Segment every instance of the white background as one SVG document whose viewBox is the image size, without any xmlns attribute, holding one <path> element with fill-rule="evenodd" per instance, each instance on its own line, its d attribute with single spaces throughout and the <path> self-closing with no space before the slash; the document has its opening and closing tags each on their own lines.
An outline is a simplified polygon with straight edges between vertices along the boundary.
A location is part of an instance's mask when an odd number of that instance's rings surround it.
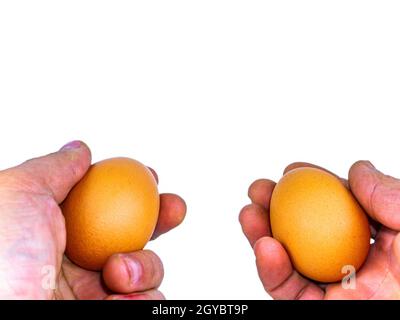
<svg viewBox="0 0 400 320">
<path fill-rule="evenodd" d="M 160 191 L 180 193 L 188 203 L 187 219 L 179 228 L 148 245 L 164 259 L 166 275 L 161 289 L 169 299 L 188 299 L 261 299 L 268 298 L 257 277 L 252 251 L 241 232 L 237 217 L 240 209 L 247 201 L 247 187 L 252 180 L 261 177 L 279 178 L 286 164 L 298 160 L 314 162 L 344 176 L 352 163 L 359 159 L 369 159 L 385 172 L 400 177 L 399 131 L 400 83 L 400 5 L 398 1 L 187 1 L 0 1 L 0 104 L 1 168 L 12 166 L 29 158 L 53 151 L 69 140 L 82 138 L 92 148 L 94 161 L 115 156 L 133 157 L 157 169 L 161 180 Z"/>
</svg>

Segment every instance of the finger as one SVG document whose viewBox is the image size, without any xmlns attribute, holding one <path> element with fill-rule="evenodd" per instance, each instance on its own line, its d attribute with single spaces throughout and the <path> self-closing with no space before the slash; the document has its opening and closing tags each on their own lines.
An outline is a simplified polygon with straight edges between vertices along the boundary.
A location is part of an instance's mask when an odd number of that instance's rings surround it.
<svg viewBox="0 0 400 320">
<path fill-rule="evenodd" d="M 400 180 L 383 174 L 379 171 L 368 161 L 358 161 L 350 168 L 349 177 L 350 186 L 353 193 L 366 211 L 371 217 L 389 228 L 400 231 Z"/>
<path fill-rule="evenodd" d="M 248 190 L 248 195 L 252 202 L 253 203 L 257 204 L 263 207 L 267 210 L 269 210 L 269 207 L 270 201 L 274 187 L 275 187 L 276 183 L 270 180 L 266 179 L 258 179 L 251 184 Z"/>
<path fill-rule="evenodd" d="M 187 208 L 185 202 L 182 198 L 177 195 L 173 194 L 160 194 L 160 209 L 158 221 L 155 230 L 153 234 L 152 239 L 156 239 L 160 235 L 165 233 L 181 224 L 185 217 Z"/>
<path fill-rule="evenodd" d="M 111 295 L 106 298 L 106 300 L 165 300 L 164 296 L 160 291 L 156 290 L 151 290 L 143 292 L 123 295 Z"/>
<path fill-rule="evenodd" d="M 84 300 L 95 300 L 104 299 L 108 294 L 107 290 L 102 283 L 101 279 L 101 275 L 97 272 L 86 270 L 79 267 L 73 263 L 65 256 L 63 256 L 62 273 L 61 281 L 58 285 L 57 290 L 58 294 L 64 298 L 68 296 L 73 297 Z"/>
<path fill-rule="evenodd" d="M 288 255 L 282 245 L 275 239 L 268 237 L 264 237 L 257 241 L 254 247 L 254 251 L 256 256 L 256 263 L 259 275 L 266 291 L 275 299 L 299 299 L 303 300 L 314 299 L 323 299 L 324 291 L 314 283 L 300 275 L 297 271 L 294 270 Z"/>
<path fill-rule="evenodd" d="M 119 293 L 128 293 L 145 291 L 151 289 L 156 288 L 161 284 L 164 274 L 163 266 L 161 260 L 156 254 L 149 250 L 140 251 L 124 254 L 117 254 L 110 257 L 103 268 L 103 280 L 107 287 L 113 291 Z"/>
<path fill-rule="evenodd" d="M 306 167 L 313 168 L 325 171 L 331 174 L 336 177 L 347 187 L 349 187 L 348 182 L 347 180 L 340 177 L 328 170 L 324 168 L 310 163 L 302 162 L 294 162 L 286 167 L 284 170 L 284 174 L 285 174 L 290 171 L 295 169 L 300 168 Z"/>
<path fill-rule="evenodd" d="M 58 203 L 61 203 L 75 184 L 80 180 L 89 168 L 91 160 L 91 154 L 89 149 L 82 141 L 73 141 L 66 145 L 57 152 L 37 158 L 29 160 L 18 166 L 7 170 L 11 176 L 18 180 L 18 185 L 30 191 L 48 194 L 52 196 Z"/>
<path fill-rule="evenodd" d="M 271 235 L 268 212 L 261 205 L 255 204 L 251 204 L 244 207 L 240 212 L 239 219 L 243 232 L 247 238 L 251 246 L 253 247 L 257 240 L 263 237 Z"/>
<path fill-rule="evenodd" d="M 158 185 L 159 182 L 159 178 L 158 175 L 154 169 L 150 167 L 147 168 L 150 170 L 154 177 Z"/>
</svg>

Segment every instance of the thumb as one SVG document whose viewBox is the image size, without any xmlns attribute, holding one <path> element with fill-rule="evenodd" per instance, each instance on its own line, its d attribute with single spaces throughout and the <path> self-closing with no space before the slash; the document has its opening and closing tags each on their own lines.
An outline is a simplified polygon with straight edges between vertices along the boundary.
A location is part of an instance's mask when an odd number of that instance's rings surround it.
<svg viewBox="0 0 400 320">
<path fill-rule="evenodd" d="M 350 168 L 349 175 L 349 182 L 351 190 L 362 206 L 371 217 L 387 227 L 395 230 L 400 231 L 400 180 L 384 174 L 379 171 L 368 161 L 358 161 Z"/>
<path fill-rule="evenodd" d="M 27 189 L 33 192 L 45 193 L 49 194 L 59 203 L 61 203 L 75 184 L 80 180 L 89 168 L 91 161 L 91 154 L 89 148 L 82 141 L 72 141 L 56 152 L 45 156 L 29 160 L 16 167 L 7 170 L 9 175 L 18 182 L 18 186 L 22 186 Z"/>
</svg>

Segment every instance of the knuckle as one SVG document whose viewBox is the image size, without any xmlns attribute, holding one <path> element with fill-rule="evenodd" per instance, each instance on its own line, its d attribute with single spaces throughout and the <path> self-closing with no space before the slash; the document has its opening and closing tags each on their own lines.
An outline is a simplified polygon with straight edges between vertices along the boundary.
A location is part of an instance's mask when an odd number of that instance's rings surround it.
<svg viewBox="0 0 400 320">
<path fill-rule="evenodd" d="M 239 219 L 243 219 L 243 216 L 247 214 L 250 210 L 251 211 L 254 206 L 253 204 L 250 204 L 246 205 L 242 208 L 240 212 Z"/>
</svg>

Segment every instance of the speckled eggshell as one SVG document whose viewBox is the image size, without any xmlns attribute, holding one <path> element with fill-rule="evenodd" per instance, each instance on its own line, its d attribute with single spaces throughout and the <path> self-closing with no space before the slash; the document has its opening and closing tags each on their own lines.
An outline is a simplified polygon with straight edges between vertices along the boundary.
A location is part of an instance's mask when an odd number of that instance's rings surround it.
<svg viewBox="0 0 400 320">
<path fill-rule="evenodd" d="M 294 266 L 300 273 L 309 278 L 321 282 L 335 282 L 340 280 L 347 274 L 342 272 L 343 266 L 352 265 L 357 271 L 367 257 L 370 245 L 370 232 L 368 220 L 366 215 L 352 194 L 342 183 L 338 178 L 331 174 L 322 170 L 313 168 L 297 168 L 286 173 L 277 184 L 273 192 L 270 205 L 270 220 L 273 237 L 282 243 L 289 255 Z"/>
<path fill-rule="evenodd" d="M 106 261 L 112 254 L 129 252 L 141 250 L 150 239 L 157 223 L 159 210 L 159 197 L 156 180 L 149 169 L 138 161 L 128 158 L 114 158 L 101 161 L 91 166 L 89 170 L 79 183 L 73 188 L 62 205 L 62 209 L 65 219 L 67 237 L 66 256 L 76 264 L 88 270 L 101 270 Z"/>
</svg>

